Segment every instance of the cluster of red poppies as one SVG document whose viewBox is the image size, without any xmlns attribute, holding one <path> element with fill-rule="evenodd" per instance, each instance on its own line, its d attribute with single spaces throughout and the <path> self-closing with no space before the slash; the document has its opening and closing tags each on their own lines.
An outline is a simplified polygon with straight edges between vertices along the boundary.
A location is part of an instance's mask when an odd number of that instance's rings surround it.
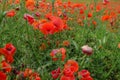
<svg viewBox="0 0 120 80">
<path fill-rule="evenodd" d="M 11 72 L 11 68 L 12 69 L 10 64 L 12 63 L 14 59 L 13 60 L 14 53 L 15 55 L 16 48 L 10 43 L 6 44 L 5 47 L 1 48 L 0 49 L 0 79 L 2 80 L 6 80 L 7 78 L 6 73 L 7 73 Z"/>
<path fill-rule="evenodd" d="M 25 71 L 20 71 L 18 75 L 17 73 L 17 77 L 16 80 L 26 79 L 33 80 L 41 80 L 41 77 L 40 79 L 39 74 L 33 71 L 31 70 L 33 69 L 26 68 Z"/>
<path fill-rule="evenodd" d="M 64 64 L 64 68 L 63 69 L 59 68 L 55 70 L 52 71 L 51 74 L 53 78 L 53 79 L 57 79 L 60 78 L 60 80 L 75 80 L 76 78 L 75 73 L 78 72 L 78 79 L 81 80 L 92 80 L 94 79 L 90 76 L 90 72 L 88 70 L 84 70 L 78 71 L 79 69 L 79 64 L 74 60 L 69 60 Z M 51 58 L 52 56 L 53 61 L 55 61 L 59 60 L 64 61 L 66 56 L 66 52 L 65 48 L 62 48 L 58 49 L 53 49 L 50 54 Z M 86 55 L 91 55 L 93 53 L 93 49 L 87 45 L 84 45 L 82 48 L 82 52 Z"/>
<path fill-rule="evenodd" d="M 54 80 L 55 80 L 59 78 L 61 79 L 59 80 L 76 80 L 76 76 L 77 76 L 79 80 L 92 80 L 94 79 L 90 76 L 90 72 L 88 70 L 84 70 L 78 71 L 79 69 L 79 67 L 78 63 L 74 60 L 68 60 L 65 64 L 63 69 L 62 70 L 59 68 L 58 68 L 55 70 L 51 71 L 51 74 Z M 78 72 L 78 75 L 75 75 L 76 72 Z"/>
<path fill-rule="evenodd" d="M 13 57 L 16 51 L 16 48 L 14 47 L 15 46 L 10 43 L 6 44 L 5 47 L 1 48 L 0 49 L 0 80 L 7 80 L 7 74 L 11 72 L 15 73 L 17 76 L 20 76 L 16 78 L 16 80 L 18 80 L 18 78 L 20 79 L 25 78 L 29 78 L 29 80 L 34 80 L 32 79 L 37 80 L 41 80 L 38 73 L 34 72 L 30 69 L 25 69 L 24 73 L 23 71 L 17 71 L 13 69 L 15 68 L 12 68 L 11 64 L 13 63 L 14 59 Z"/>
<path fill-rule="evenodd" d="M 43 20 L 39 21 L 37 20 L 32 16 L 28 14 L 24 14 L 24 19 L 28 21 L 29 23 L 30 24 L 36 29 L 40 30 L 43 34 L 48 35 L 49 34 L 53 34 L 57 32 L 59 32 L 67 28 L 67 25 L 60 17 L 54 16 L 51 14 L 46 14 L 45 16 L 46 20 L 45 18 L 43 22 Z M 37 16 L 39 15 L 37 14 L 36 14 Z"/>
</svg>

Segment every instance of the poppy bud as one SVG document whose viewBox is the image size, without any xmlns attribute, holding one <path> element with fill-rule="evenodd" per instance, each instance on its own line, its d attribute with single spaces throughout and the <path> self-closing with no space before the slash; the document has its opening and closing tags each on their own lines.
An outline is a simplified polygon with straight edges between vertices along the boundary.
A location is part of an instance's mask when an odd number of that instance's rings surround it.
<svg viewBox="0 0 120 80">
<path fill-rule="evenodd" d="M 91 55 L 93 53 L 93 49 L 87 45 L 83 45 L 85 46 L 82 46 L 82 52 L 87 55 Z"/>
</svg>

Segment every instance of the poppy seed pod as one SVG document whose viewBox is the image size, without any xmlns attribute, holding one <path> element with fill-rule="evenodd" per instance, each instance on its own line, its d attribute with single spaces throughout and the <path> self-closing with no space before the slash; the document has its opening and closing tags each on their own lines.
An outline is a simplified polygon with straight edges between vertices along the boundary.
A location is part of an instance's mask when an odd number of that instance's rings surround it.
<svg viewBox="0 0 120 80">
<path fill-rule="evenodd" d="M 82 52 L 87 55 L 91 55 L 93 53 L 93 49 L 87 45 L 83 45 L 85 46 L 82 46 Z"/>
</svg>

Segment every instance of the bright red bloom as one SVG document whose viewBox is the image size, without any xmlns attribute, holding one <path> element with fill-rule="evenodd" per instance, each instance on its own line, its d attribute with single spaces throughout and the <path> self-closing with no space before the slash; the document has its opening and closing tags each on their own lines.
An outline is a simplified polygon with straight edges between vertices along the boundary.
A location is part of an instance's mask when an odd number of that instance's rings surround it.
<svg viewBox="0 0 120 80">
<path fill-rule="evenodd" d="M 50 34 L 54 34 L 55 32 L 55 25 L 54 27 L 53 23 L 49 22 L 47 22 L 43 24 L 42 25 L 40 28 L 40 30 L 43 34 L 47 35 Z"/>
<path fill-rule="evenodd" d="M 105 15 L 103 16 L 102 17 L 102 21 L 105 21 L 109 19 L 111 17 L 109 15 Z"/>
<path fill-rule="evenodd" d="M 61 59 L 63 62 L 66 56 L 66 54 L 65 56 L 66 50 L 63 48 L 59 48 L 61 49 L 55 49 L 51 51 L 50 55 L 54 61 L 59 60 L 57 59 Z"/>
<path fill-rule="evenodd" d="M 10 64 L 6 63 L 8 62 L 3 61 L 2 63 L 2 67 L 5 72 L 11 72 L 11 68 Z"/>
<path fill-rule="evenodd" d="M 59 77 L 60 73 L 61 73 L 60 68 L 56 68 L 58 69 L 52 71 L 51 74 L 53 78 L 53 79 L 57 79 Z"/>
<path fill-rule="evenodd" d="M 103 0 L 103 4 L 105 5 L 109 3 L 109 0 Z"/>
<path fill-rule="evenodd" d="M 88 76 L 84 78 L 79 79 L 82 80 L 92 80 L 94 79 L 90 76 Z"/>
<path fill-rule="evenodd" d="M 80 70 L 82 71 L 78 72 L 78 76 L 80 76 L 85 77 L 90 76 L 90 72 L 87 70 Z"/>
<path fill-rule="evenodd" d="M 11 43 L 7 43 L 9 44 L 6 44 L 4 48 L 9 52 L 9 54 L 13 56 L 15 54 L 16 50 L 16 49 Z"/>
<path fill-rule="evenodd" d="M 63 72 L 65 76 L 72 77 L 74 76 L 74 68 L 75 67 L 72 66 L 64 68 Z"/>
<path fill-rule="evenodd" d="M 90 76 L 90 72 L 87 70 L 83 70 L 79 72 L 78 73 L 79 80 L 92 80 L 94 79 Z"/>
<path fill-rule="evenodd" d="M 63 75 L 62 75 L 60 79 L 61 80 L 75 80 L 75 79 L 74 75 L 73 77 L 70 77 Z"/>
<path fill-rule="evenodd" d="M 37 12 L 34 14 L 38 17 L 40 17 L 42 15 L 38 12 Z"/>
<path fill-rule="evenodd" d="M 7 80 L 7 78 L 6 74 L 0 71 L 0 80 Z"/>
<path fill-rule="evenodd" d="M 15 10 L 11 10 L 7 12 L 6 15 L 8 17 L 14 17 L 16 13 Z"/>
<path fill-rule="evenodd" d="M 80 9 L 80 14 L 84 14 L 84 10 L 82 9 Z"/>
<path fill-rule="evenodd" d="M 92 17 L 92 13 L 88 13 L 88 16 L 89 18 Z"/>
<path fill-rule="evenodd" d="M 28 14 L 24 14 L 24 19 L 28 21 L 30 23 L 28 24 L 33 24 L 35 20 L 34 21 L 34 17 Z"/>
<path fill-rule="evenodd" d="M 7 45 L 3 48 L 0 48 L 0 54 L 4 55 L 6 60 L 8 63 L 12 63 L 13 61 L 13 57 L 15 53 L 16 49 L 10 42 L 9 44 L 5 44 Z"/>
<path fill-rule="evenodd" d="M 29 10 L 34 10 L 35 8 L 35 0 L 26 0 L 25 5 L 25 7 Z"/>
<path fill-rule="evenodd" d="M 60 17 L 54 16 L 51 14 L 47 14 L 46 17 L 48 19 L 53 23 L 55 27 L 55 31 L 57 32 L 63 30 L 64 26 L 64 22 L 63 21 Z"/>
<path fill-rule="evenodd" d="M 41 78 L 40 77 L 36 77 L 35 80 L 41 80 Z"/>
<path fill-rule="evenodd" d="M 64 68 L 67 68 L 72 67 L 72 70 L 75 72 L 77 72 L 79 68 L 79 66 L 77 62 L 73 60 L 68 60 L 67 63 L 66 63 Z"/>
</svg>

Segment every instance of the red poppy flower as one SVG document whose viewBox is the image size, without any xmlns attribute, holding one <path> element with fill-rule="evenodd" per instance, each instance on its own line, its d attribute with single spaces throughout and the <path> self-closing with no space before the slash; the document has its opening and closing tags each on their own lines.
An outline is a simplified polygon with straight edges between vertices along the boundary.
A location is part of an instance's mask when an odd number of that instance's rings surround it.
<svg viewBox="0 0 120 80">
<path fill-rule="evenodd" d="M 38 17 L 40 17 L 42 15 L 38 12 L 37 12 L 34 14 Z"/>
<path fill-rule="evenodd" d="M 83 70 L 79 72 L 78 73 L 79 80 L 92 80 L 94 79 L 90 76 L 90 72 L 87 70 Z"/>
<path fill-rule="evenodd" d="M 75 76 L 71 77 L 70 77 L 63 75 L 62 75 L 60 79 L 61 80 L 75 80 Z"/>
<path fill-rule="evenodd" d="M 55 49 L 51 51 L 50 55 L 54 61 L 59 60 L 57 59 L 61 59 L 63 62 L 66 56 L 66 54 L 65 56 L 66 50 L 63 48 L 59 48 L 61 49 Z"/>
<path fill-rule="evenodd" d="M 0 71 L 0 80 L 7 80 L 7 78 L 6 74 Z"/>
<path fill-rule="evenodd" d="M 111 17 L 109 15 L 105 15 L 103 16 L 102 17 L 102 21 L 105 21 L 109 19 Z"/>
<path fill-rule="evenodd" d="M 64 75 L 69 77 L 73 77 L 74 75 L 74 67 L 72 66 L 68 67 L 65 67 L 63 71 Z"/>
<path fill-rule="evenodd" d="M 82 71 L 78 72 L 78 76 L 84 77 L 84 78 L 88 76 L 90 76 L 90 72 L 87 70 L 80 70 Z"/>
<path fill-rule="evenodd" d="M 82 9 L 80 9 L 80 14 L 84 14 L 84 10 Z"/>
<path fill-rule="evenodd" d="M 13 56 L 9 54 L 9 53 L 6 49 L 2 48 L 0 48 L 0 54 L 4 55 L 5 57 L 5 59 L 8 63 L 12 63 L 13 61 Z"/>
<path fill-rule="evenodd" d="M 6 63 L 8 62 L 3 61 L 2 63 L 2 67 L 5 72 L 11 72 L 11 68 L 10 64 Z"/>
<path fill-rule="evenodd" d="M 15 10 L 11 10 L 7 12 L 6 15 L 8 17 L 14 17 L 16 13 Z"/>
<path fill-rule="evenodd" d="M 12 45 L 14 44 L 9 43 L 5 45 L 4 49 L 6 49 L 9 53 L 9 54 L 13 56 L 15 54 L 16 50 L 16 48 Z"/>
<path fill-rule="evenodd" d="M 66 63 L 64 68 L 71 67 L 72 67 L 73 71 L 76 72 L 78 71 L 79 67 L 78 63 L 76 61 L 72 60 L 68 60 L 67 63 Z"/>
<path fill-rule="evenodd" d="M 25 7 L 29 10 L 34 10 L 35 8 L 35 0 L 26 0 L 25 5 Z"/>
<path fill-rule="evenodd" d="M 103 0 L 103 4 L 105 5 L 109 3 L 109 0 Z"/>
<path fill-rule="evenodd" d="M 64 22 L 63 21 L 60 17 L 54 16 L 51 14 L 46 14 L 46 18 L 50 20 L 54 25 L 55 27 L 55 31 L 57 32 L 63 30 L 64 26 Z"/>
<path fill-rule="evenodd" d="M 35 80 L 41 80 L 41 78 L 40 77 L 36 77 Z"/>
<path fill-rule="evenodd" d="M 58 69 L 52 71 L 51 74 L 53 78 L 53 79 L 57 79 L 59 77 L 60 73 L 60 68 L 56 68 Z"/>
<path fill-rule="evenodd" d="M 88 16 L 89 18 L 92 17 L 92 13 L 88 13 Z"/>
<path fill-rule="evenodd" d="M 55 33 L 55 25 L 54 27 L 53 23 L 49 22 L 47 22 L 43 24 L 42 25 L 40 28 L 40 30 L 44 35 L 53 34 Z"/>
<path fill-rule="evenodd" d="M 88 76 L 84 78 L 80 78 L 79 80 L 92 80 L 94 79 L 90 76 Z"/>
<path fill-rule="evenodd" d="M 30 23 L 28 24 L 33 24 L 35 20 L 34 21 L 34 17 L 28 14 L 24 14 L 24 19 L 28 21 Z"/>
<path fill-rule="evenodd" d="M 8 63 L 12 63 L 13 61 L 13 56 L 16 50 L 16 49 L 10 42 L 9 44 L 5 44 L 7 45 L 3 48 L 0 48 L 0 54 L 4 55 L 6 60 Z"/>
</svg>

